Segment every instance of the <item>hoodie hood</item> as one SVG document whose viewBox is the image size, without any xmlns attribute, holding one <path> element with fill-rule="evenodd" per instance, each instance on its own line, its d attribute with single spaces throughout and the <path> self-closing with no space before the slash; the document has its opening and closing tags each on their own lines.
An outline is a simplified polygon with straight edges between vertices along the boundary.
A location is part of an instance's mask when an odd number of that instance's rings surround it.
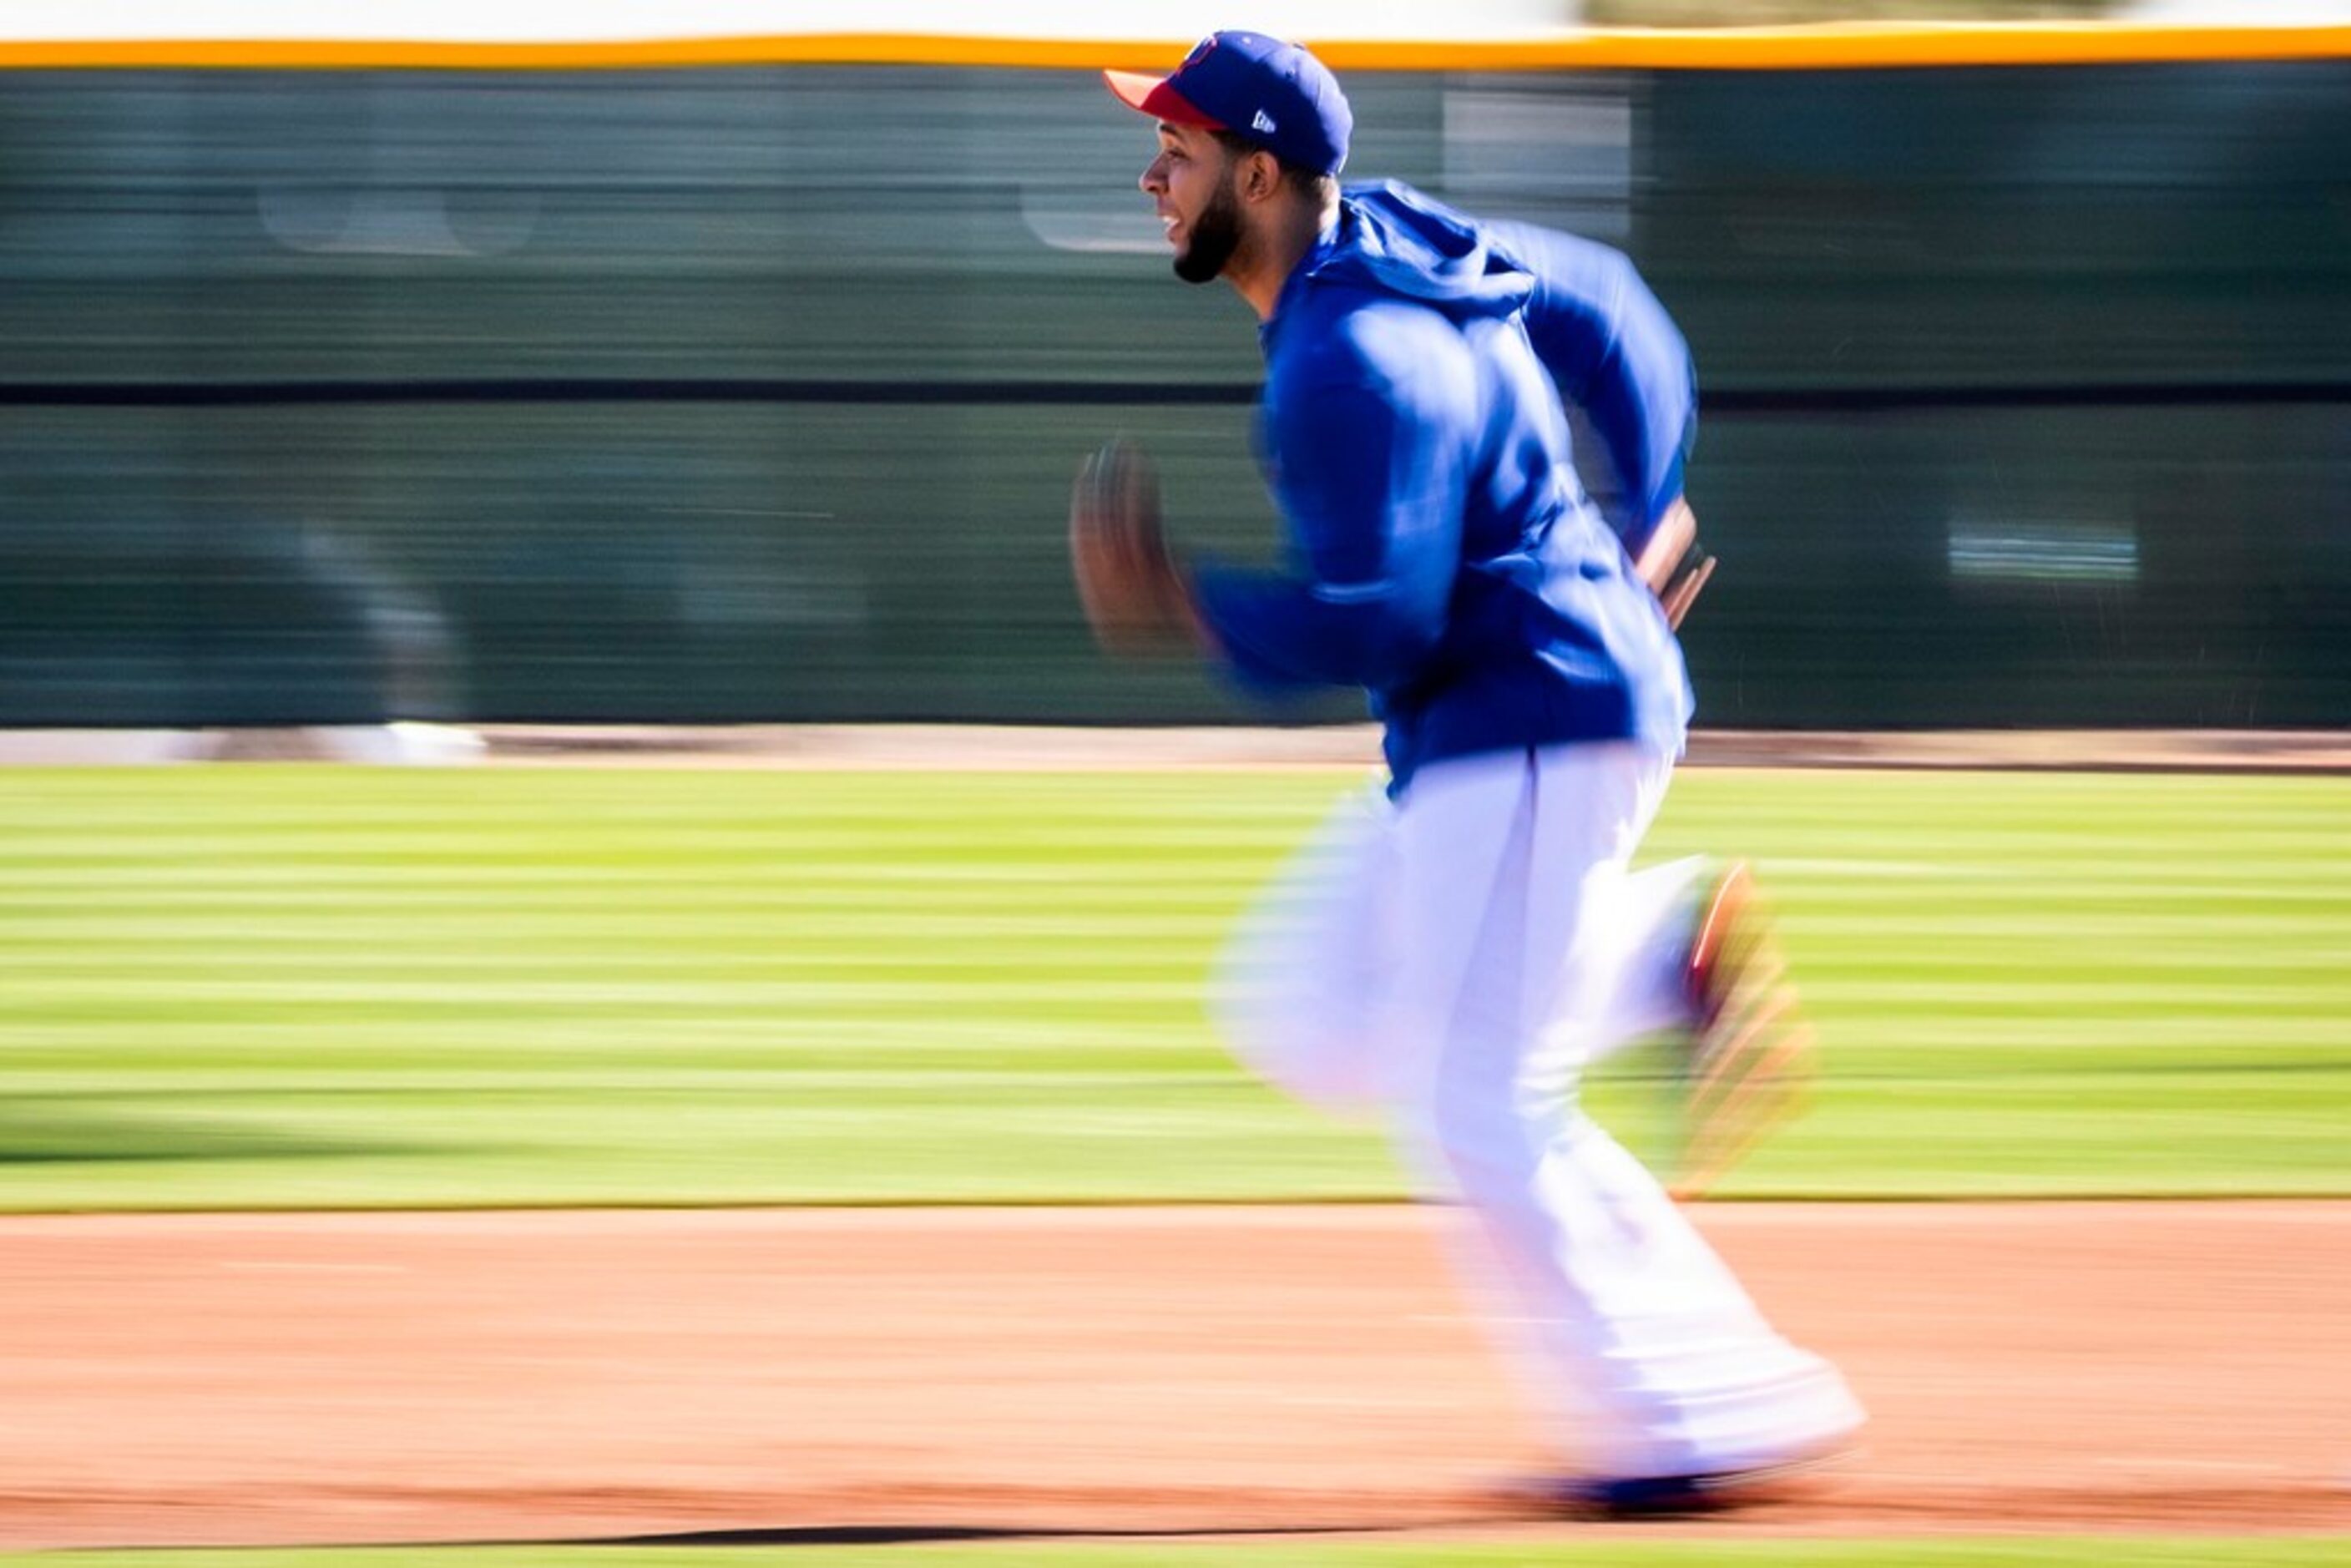
<svg viewBox="0 0 2351 1568">
<path fill-rule="evenodd" d="M 1457 317 L 1508 315 L 1525 307 L 1537 284 L 1515 261 L 1490 247 L 1474 222 L 1419 193 L 1391 181 L 1350 186 L 1343 198 L 1340 221 L 1329 242 L 1310 258 L 1302 272 L 1313 281 L 1368 287 L 1433 304 Z"/>
</svg>

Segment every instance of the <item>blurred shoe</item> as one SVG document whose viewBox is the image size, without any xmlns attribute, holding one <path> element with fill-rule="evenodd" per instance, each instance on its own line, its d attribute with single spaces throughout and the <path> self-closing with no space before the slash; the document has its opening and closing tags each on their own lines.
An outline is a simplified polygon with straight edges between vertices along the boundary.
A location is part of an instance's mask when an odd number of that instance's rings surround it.
<svg viewBox="0 0 2351 1568">
<path fill-rule="evenodd" d="M 1583 1479 L 1564 1484 L 1556 1500 L 1558 1511 L 1580 1517 L 1624 1521 L 1683 1517 L 1796 1500 L 1828 1478 L 1828 1472 L 1856 1457 L 1859 1449 L 1848 1441 L 1785 1462 L 1733 1470 L 1677 1476 Z"/>
<path fill-rule="evenodd" d="M 1817 1067 L 1813 1031 L 1802 1015 L 1770 915 L 1745 862 L 1730 862 L 1703 895 L 1686 973 L 1694 1018 L 1681 1061 L 1681 1145 L 1672 1192 L 1683 1199 L 1702 1195 L 1765 1135 L 1801 1110 Z"/>
</svg>

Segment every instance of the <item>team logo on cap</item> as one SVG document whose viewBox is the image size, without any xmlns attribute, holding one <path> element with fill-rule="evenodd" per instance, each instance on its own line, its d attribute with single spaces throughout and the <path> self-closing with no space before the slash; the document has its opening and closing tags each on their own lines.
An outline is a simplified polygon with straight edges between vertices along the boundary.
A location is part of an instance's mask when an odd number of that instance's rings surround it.
<svg viewBox="0 0 2351 1568">
<path fill-rule="evenodd" d="M 1261 134 L 1274 134 L 1278 132 L 1278 125 L 1264 110 L 1259 109 L 1255 113 L 1251 122 L 1251 130 Z"/>
</svg>

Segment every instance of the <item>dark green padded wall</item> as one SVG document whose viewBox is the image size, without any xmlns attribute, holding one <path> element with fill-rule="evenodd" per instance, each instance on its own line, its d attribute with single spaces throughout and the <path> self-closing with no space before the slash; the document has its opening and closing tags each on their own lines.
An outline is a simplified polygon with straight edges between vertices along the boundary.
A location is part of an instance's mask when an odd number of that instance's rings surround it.
<svg viewBox="0 0 2351 1568">
<path fill-rule="evenodd" d="M 1262 555 L 1274 522 L 1248 455 L 1256 334 L 1231 295 L 1172 281 L 1136 176 L 1151 137 L 1083 72 L 779 67 L 627 74 L 18 72 L 0 93 L 0 724 L 269 723 L 413 716 L 548 720 L 995 719 L 1171 721 L 1252 716 L 1196 669 L 1106 664 L 1084 637 L 1061 559 L 1067 476 L 1103 435 L 1133 433 L 1161 455 L 1176 527 L 1191 542 Z M 1399 175 L 1484 213 L 1570 225 L 1631 248 L 1689 330 L 1708 400 L 1690 493 L 1725 566 L 1687 639 L 1706 722 L 1779 725 L 2351 723 L 2351 64 L 2245 64 L 2075 69 L 1355 77 L 1358 176 Z M 1352 714 L 1343 696 L 1288 717 Z"/>
</svg>

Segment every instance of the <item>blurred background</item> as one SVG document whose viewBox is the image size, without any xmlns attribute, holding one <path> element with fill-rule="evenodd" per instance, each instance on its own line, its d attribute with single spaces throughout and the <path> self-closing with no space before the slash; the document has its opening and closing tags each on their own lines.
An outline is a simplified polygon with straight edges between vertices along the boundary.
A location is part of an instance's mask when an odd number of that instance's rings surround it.
<svg viewBox="0 0 2351 1568">
<path fill-rule="evenodd" d="M 1033 1249 L 1071 1218 L 1010 1207 L 984 1258 L 937 1248 L 918 1205 L 1301 1204 L 1348 1236 L 1409 1189 L 1378 1128 L 1329 1121 L 1245 1076 L 1200 1006 L 1235 915 L 1366 768 L 1357 727 L 1273 737 L 1342 766 L 1191 766 L 1261 718 L 1187 663 L 1119 664 L 1096 653 L 1068 582 L 1063 519 L 1077 461 L 1117 432 L 1154 449 L 1184 543 L 1258 557 L 1278 529 L 1250 454 L 1257 336 L 1229 291 L 1177 286 L 1137 178 L 1153 141 L 1092 68 L 1168 66 L 1199 33 L 1238 22 L 1326 40 L 1357 107 L 1354 176 L 1405 178 L 1480 214 L 1559 225 L 1629 250 L 1694 342 L 1704 401 L 1690 495 L 1722 566 L 1687 632 L 1708 750 L 1773 766 L 1685 769 L 1644 852 L 1746 856 L 1769 885 L 1829 1064 L 1811 1113 L 1743 1165 L 1721 1197 L 1867 1203 L 1709 1209 L 1880 1412 L 1879 1529 L 1986 1534 L 1933 1560 L 2078 1562 L 1989 1538 L 2058 1513 L 2136 1563 L 2340 1561 L 2351 1143 L 2351 3 L 1972 0 L 1023 0 L 976 25 L 967 0 L 860 0 L 855 49 L 768 36 L 788 0 L 374 0 L 344 15 L 277 0 L 116 0 L 0 19 L 0 760 L 174 754 L 188 737 L 373 733 L 328 755 L 438 760 L 475 726 L 757 723 L 752 736 L 490 734 L 499 768 L 0 768 L 0 1153 L 11 1289 L 0 1302 L 0 1545 L 615 1534 L 606 1505 L 773 1531 L 854 1545 L 906 1496 L 983 1527 L 1113 1469 L 1087 1529 L 1163 1490 L 1230 1520 L 1237 1471 L 1405 1455 L 1329 1495 L 1408 1500 L 1498 1434 L 1450 1375 L 1414 1406 L 1385 1339 L 1328 1328 L 1395 1301 L 1332 1270 L 1309 1314 L 1271 1308 L 1244 1258 L 1161 1293 L 1139 1265 L 1174 1258 L 1166 1216 L 1089 1211 L 1060 1262 Z M 566 1216 L 469 1215 L 445 1271 L 336 1211 L 810 1204 L 809 1248 L 686 1267 L 684 1247 L 776 1218 L 625 1216 L 611 1253 L 544 1252 Z M 1774 63 L 1710 22 L 2023 20 L 2041 30 L 1858 33 L 1876 64 Z M 1583 1100 L 1641 1154 L 1669 1152 L 1682 1086 L 1669 1054 L 1614 1057 Z M 1380 1362 L 1337 1399 L 1294 1399 L 1194 1346 L 1280 1357 L 1283 1375 Z M 1792 756 L 1885 759 L 1884 737 L 1725 730 L 2011 730 L 1895 737 L 1963 768 L 1795 768 Z M 1013 1279 L 1102 1299 L 1123 1340 L 990 1291 Z M 1330 1538 L 1324 1515 L 1265 1552 L 1394 1563 L 1407 1542 Z M 1023 736 L 765 726 L 886 719 L 1061 723 Z M 1340 1258 L 1224 1206 L 1202 1213 L 1320 1273 Z M 2205 1198 L 2189 1233 L 2123 1205 L 1882 1201 Z M 974 1541 L 991 1560 L 1100 1561 L 1114 1545 Z M 1197 1429 L 1155 1419 L 1178 1390 L 1248 1411 Z M 467 1507 L 551 1499 L 566 1521 L 485 1527 Z M 1064 1382 L 1006 1374 L 999 1350 L 1046 1344 Z M 1836 1542 L 1841 1561 L 1917 1563 L 1919 1542 Z M 976 1347 L 951 1377 L 922 1348 L 946 1331 Z M 2070 37 L 2068 63 L 1991 64 Z M 1345 695 L 1280 720 L 1355 718 Z M 1584 36 L 1579 21 L 1692 30 Z"/>
<path fill-rule="evenodd" d="M 1174 285 L 1137 176 L 1150 139 L 1082 68 L 776 65 L 663 69 L 13 68 L 0 102 L 0 727 L 282 726 L 448 721 L 1210 720 L 1253 716 L 1197 670 L 1114 668 L 1092 650 L 1061 560 L 1067 480 L 1081 454 L 1124 431 L 1161 455 L 1175 528 L 1192 545 L 1262 554 L 1275 526 L 1249 455 L 1256 337 L 1231 298 Z M 1708 725 L 2324 727 L 2351 710 L 2351 59 L 2213 58 L 2177 63 L 1858 69 L 1348 69 L 1361 131 L 1351 176 L 1404 178 L 1479 214 L 1569 227 L 1628 249 L 1693 340 L 1705 400 L 1690 495 L 1724 565 L 1690 650 Z M 1735 6 L 1741 20 L 1855 15 L 2136 16 L 2144 6 Z M 1719 21 L 1724 6 L 1593 0 L 1596 20 Z M 1500 1 L 1461 26 L 1522 28 L 1576 8 Z M 1283 718 L 1352 717 L 1346 698 Z"/>
</svg>

